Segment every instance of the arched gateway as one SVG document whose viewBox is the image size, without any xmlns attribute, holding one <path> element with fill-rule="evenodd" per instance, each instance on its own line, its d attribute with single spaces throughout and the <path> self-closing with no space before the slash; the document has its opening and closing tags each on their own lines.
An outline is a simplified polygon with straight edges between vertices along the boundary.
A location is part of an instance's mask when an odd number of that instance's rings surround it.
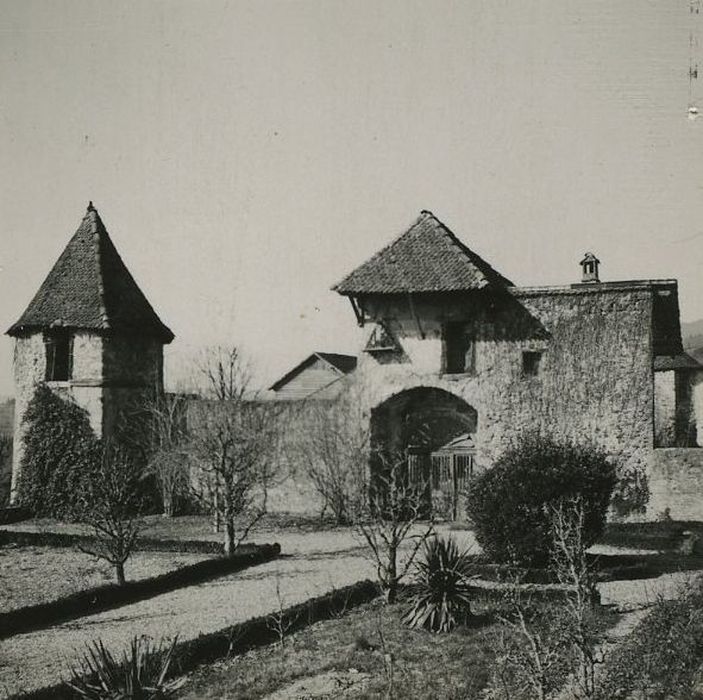
<svg viewBox="0 0 703 700">
<path fill-rule="evenodd" d="M 415 387 L 394 395 L 373 409 L 371 415 L 372 454 L 404 459 L 405 473 L 410 482 L 425 485 L 426 511 L 455 520 L 463 516 L 463 492 L 472 473 L 474 449 L 473 436 L 476 430 L 477 420 L 476 410 L 458 397 L 444 390 L 430 387 Z M 379 469 L 382 459 L 377 459 L 371 469 Z"/>
</svg>

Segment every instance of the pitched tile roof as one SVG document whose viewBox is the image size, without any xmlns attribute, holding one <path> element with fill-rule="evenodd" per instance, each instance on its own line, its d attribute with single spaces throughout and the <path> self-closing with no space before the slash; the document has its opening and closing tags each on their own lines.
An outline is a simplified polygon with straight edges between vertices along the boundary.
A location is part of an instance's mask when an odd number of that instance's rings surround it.
<svg viewBox="0 0 703 700">
<path fill-rule="evenodd" d="M 98 213 L 91 203 L 79 227 L 21 317 L 6 333 L 15 336 L 27 331 L 55 327 L 108 331 L 154 336 L 166 344 L 172 341 L 173 333 L 160 320 L 118 254 Z"/>
<path fill-rule="evenodd" d="M 512 286 L 511 282 L 502 276 L 485 261 L 461 242 L 450 230 L 429 211 L 423 211 L 410 228 L 352 272 L 332 289 L 343 295 L 375 293 L 439 292 L 478 289 L 488 286 Z"/>
</svg>

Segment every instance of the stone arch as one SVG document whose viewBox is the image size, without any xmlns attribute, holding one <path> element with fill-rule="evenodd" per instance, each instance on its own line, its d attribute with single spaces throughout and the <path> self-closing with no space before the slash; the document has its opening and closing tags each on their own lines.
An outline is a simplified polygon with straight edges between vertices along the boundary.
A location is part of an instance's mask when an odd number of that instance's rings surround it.
<svg viewBox="0 0 703 700">
<path fill-rule="evenodd" d="M 396 451 L 404 451 L 410 448 L 432 451 L 438 449 L 457 436 L 466 433 L 473 435 L 476 431 L 478 416 L 476 409 L 459 397 L 441 388 L 420 386 L 396 393 L 377 405 L 371 412 L 371 427 L 372 441 L 375 447 Z"/>
<path fill-rule="evenodd" d="M 423 510 L 428 516 L 431 511 L 456 520 L 459 513 L 460 492 L 468 475 L 465 463 L 451 451 L 441 454 L 451 443 L 472 444 L 478 418 L 477 411 L 462 399 L 446 390 L 435 387 L 420 386 L 405 390 L 393 395 L 376 406 L 371 413 L 371 437 L 372 447 L 370 469 L 374 488 L 380 488 L 391 472 L 389 465 L 400 466 L 400 478 L 411 487 L 419 489 Z M 399 474 L 393 471 L 395 480 Z"/>
</svg>

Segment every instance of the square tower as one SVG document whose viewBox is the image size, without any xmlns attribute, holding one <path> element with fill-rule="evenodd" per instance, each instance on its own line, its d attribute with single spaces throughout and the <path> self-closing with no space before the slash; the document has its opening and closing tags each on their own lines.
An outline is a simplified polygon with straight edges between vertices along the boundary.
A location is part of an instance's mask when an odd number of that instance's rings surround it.
<svg viewBox="0 0 703 700">
<path fill-rule="evenodd" d="M 25 429 L 23 417 L 37 384 L 44 383 L 58 393 L 73 400 L 87 411 L 95 434 L 106 439 L 113 434 L 122 415 L 147 396 L 163 390 L 163 345 L 171 342 L 175 336 L 161 321 L 121 259 L 92 201 L 79 227 L 21 317 L 6 333 L 15 339 L 14 360 L 14 376 L 16 401 L 12 485 L 11 499 L 15 500 L 21 472 L 22 440 Z"/>
</svg>

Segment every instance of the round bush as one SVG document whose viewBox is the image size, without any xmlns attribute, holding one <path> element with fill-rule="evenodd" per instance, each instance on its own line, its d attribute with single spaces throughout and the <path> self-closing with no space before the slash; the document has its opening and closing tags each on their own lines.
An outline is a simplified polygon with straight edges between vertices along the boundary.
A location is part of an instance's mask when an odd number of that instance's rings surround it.
<svg viewBox="0 0 703 700">
<path fill-rule="evenodd" d="M 467 499 L 467 512 L 474 525 L 476 538 L 486 554 L 498 562 L 513 563 L 523 566 L 543 566 L 548 561 L 551 542 L 551 524 L 553 508 L 564 502 L 579 498 L 584 511 L 584 527 L 583 538 L 587 546 L 592 544 L 602 532 L 611 495 L 616 483 L 616 468 L 608 460 L 605 453 L 592 446 L 558 442 L 538 435 L 529 435 L 504 453 L 493 467 L 482 474 L 471 484 Z"/>
</svg>

